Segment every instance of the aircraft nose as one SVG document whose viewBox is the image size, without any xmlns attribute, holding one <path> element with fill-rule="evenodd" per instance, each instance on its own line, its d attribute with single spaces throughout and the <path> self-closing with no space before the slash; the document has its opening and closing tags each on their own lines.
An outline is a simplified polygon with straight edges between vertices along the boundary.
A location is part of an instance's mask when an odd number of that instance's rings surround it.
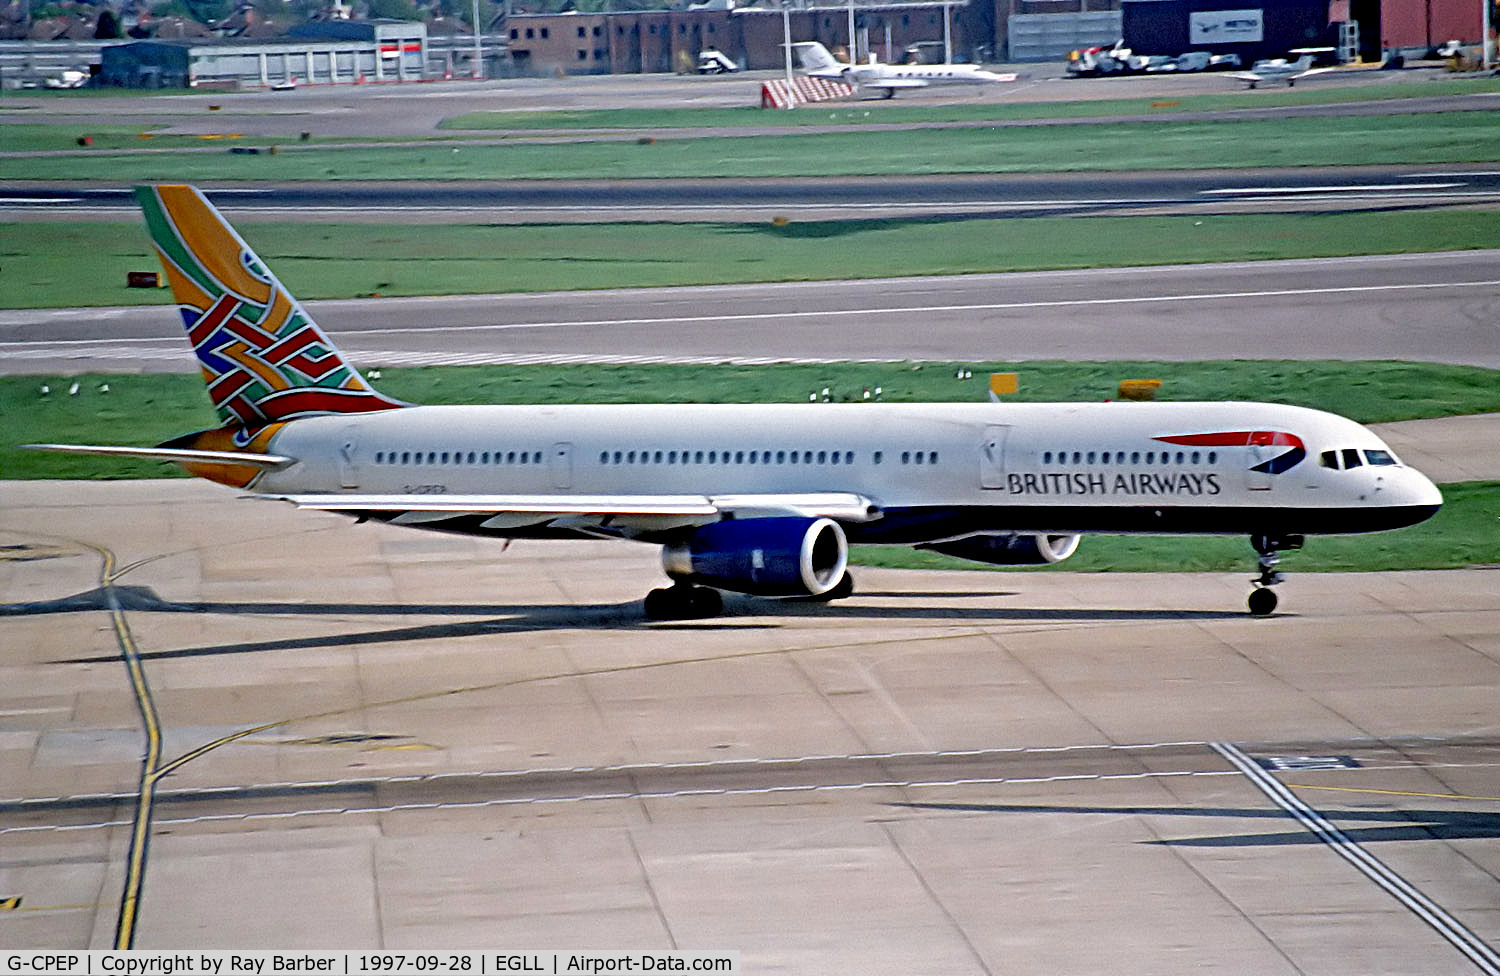
<svg viewBox="0 0 1500 976">
<path fill-rule="evenodd" d="M 1416 509 L 1429 509 L 1429 515 L 1436 512 L 1441 506 L 1443 502 L 1441 491 L 1427 476 L 1413 468 L 1401 469 L 1398 476 L 1388 480 L 1384 490 L 1389 503 Z"/>
</svg>

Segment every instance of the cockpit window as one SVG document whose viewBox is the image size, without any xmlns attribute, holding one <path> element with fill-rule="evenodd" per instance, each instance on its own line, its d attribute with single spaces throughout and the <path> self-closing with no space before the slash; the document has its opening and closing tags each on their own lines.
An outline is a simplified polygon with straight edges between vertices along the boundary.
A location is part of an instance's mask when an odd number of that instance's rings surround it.
<svg viewBox="0 0 1500 976">
<path fill-rule="evenodd" d="M 1321 452 L 1320 458 L 1320 462 L 1323 467 L 1337 470 L 1340 466 L 1339 463 L 1338 452 L 1334 450 Z"/>
<path fill-rule="evenodd" d="M 1365 450 L 1364 453 L 1367 463 L 1373 466 L 1386 466 L 1395 465 L 1398 463 L 1396 459 L 1390 452 L 1382 450 Z"/>
<path fill-rule="evenodd" d="M 1356 449 L 1342 449 L 1343 465 L 1345 469 L 1351 469 L 1362 465 L 1363 462 L 1360 457 L 1360 452 Z"/>
</svg>

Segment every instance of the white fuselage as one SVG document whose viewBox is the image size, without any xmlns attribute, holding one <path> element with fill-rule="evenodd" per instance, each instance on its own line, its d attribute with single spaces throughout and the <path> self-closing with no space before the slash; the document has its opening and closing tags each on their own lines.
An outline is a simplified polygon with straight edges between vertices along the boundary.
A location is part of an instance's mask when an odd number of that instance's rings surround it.
<svg viewBox="0 0 1500 976">
<path fill-rule="evenodd" d="M 434 406 L 292 421 L 274 438 L 271 450 L 299 460 L 285 469 L 265 472 L 253 490 L 272 494 L 339 493 L 367 495 L 650 495 L 851 492 L 873 500 L 881 517 L 849 528 L 851 541 L 914 543 L 984 531 L 1083 532 L 1337 533 L 1387 529 L 1423 520 L 1442 502 L 1438 491 L 1422 473 L 1400 464 L 1375 435 L 1343 417 L 1303 408 L 1257 403 L 1116 403 L 1074 404 L 1007 403 L 933 404 Z M 649 537 L 648 528 L 632 533 L 628 520 L 610 519 L 619 534 Z M 509 534 L 529 534 L 523 518 Z"/>
</svg>

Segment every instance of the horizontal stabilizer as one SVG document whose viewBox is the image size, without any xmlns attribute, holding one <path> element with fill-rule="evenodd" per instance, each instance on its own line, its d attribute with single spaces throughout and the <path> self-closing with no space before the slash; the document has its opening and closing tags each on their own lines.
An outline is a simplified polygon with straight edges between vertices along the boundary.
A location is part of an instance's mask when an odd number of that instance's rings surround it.
<svg viewBox="0 0 1500 976">
<path fill-rule="evenodd" d="M 282 468 L 294 464 L 297 459 L 278 455 L 231 451 L 198 450 L 194 449 L 55 444 L 25 444 L 22 449 L 64 453 L 130 457 L 176 463 L 220 463 L 251 466 L 271 470 Z"/>
</svg>

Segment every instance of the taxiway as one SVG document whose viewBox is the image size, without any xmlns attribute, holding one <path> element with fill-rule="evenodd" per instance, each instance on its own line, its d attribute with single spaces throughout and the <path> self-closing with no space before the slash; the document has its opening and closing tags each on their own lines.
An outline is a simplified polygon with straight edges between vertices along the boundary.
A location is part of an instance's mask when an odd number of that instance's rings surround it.
<svg viewBox="0 0 1500 976">
<path fill-rule="evenodd" d="M 859 594 L 833 607 L 731 599 L 724 619 L 648 624 L 637 601 L 657 575 L 654 549 L 622 543 L 492 544 L 302 513 L 196 482 L 113 483 L 4 483 L 0 533 L 0 783 L 0 877 L 21 910 L 0 914 L 0 944 L 32 947 L 109 946 L 130 884 L 137 798 L 148 785 L 153 802 L 149 849 L 139 857 L 137 946 L 738 948 L 746 972 L 975 973 L 1034 972 L 1476 973 L 1500 935 L 1500 748 L 1493 705 L 1500 688 L 1500 610 L 1493 571 L 1296 575 L 1283 587 L 1285 613 L 1264 621 L 1243 615 L 1241 576 L 861 571 Z M 137 661 L 161 745 L 154 775 L 142 784 L 141 690 L 129 677 L 121 652 Z M 1339 833 L 1330 841 L 1272 798 L 1277 782 Z"/>
</svg>

